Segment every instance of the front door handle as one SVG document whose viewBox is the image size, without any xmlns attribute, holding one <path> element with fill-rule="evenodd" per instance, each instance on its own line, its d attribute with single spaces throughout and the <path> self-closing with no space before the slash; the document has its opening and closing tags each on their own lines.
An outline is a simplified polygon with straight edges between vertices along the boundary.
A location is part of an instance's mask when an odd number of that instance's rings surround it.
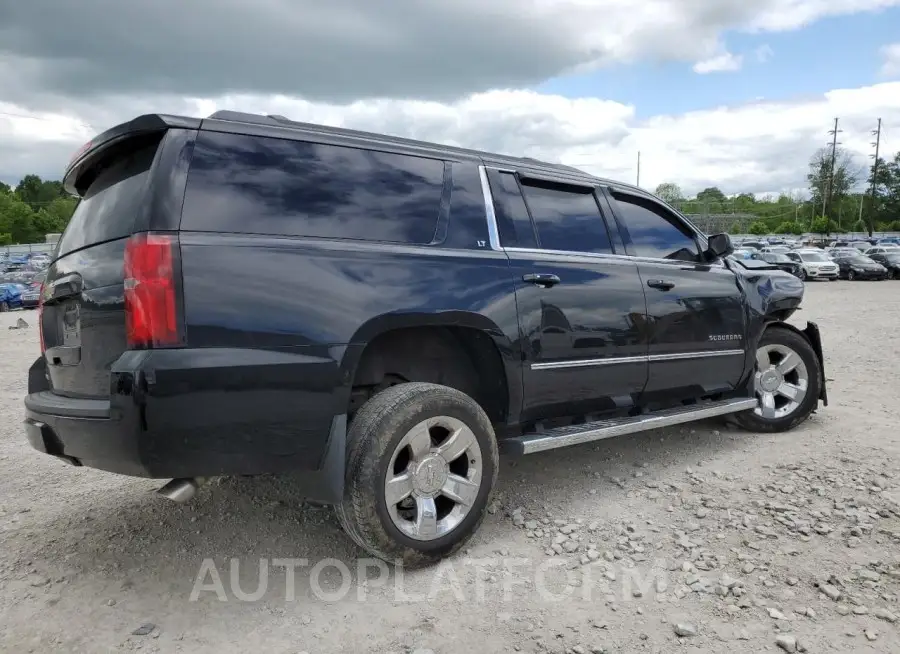
<svg viewBox="0 0 900 654">
<path fill-rule="evenodd" d="M 561 282 L 560 277 L 554 274 L 525 274 L 523 277 L 523 281 L 545 288 L 549 288 L 558 284 Z"/>
<path fill-rule="evenodd" d="M 647 285 L 652 288 L 667 291 L 672 289 L 676 286 L 674 283 L 666 280 L 656 279 L 652 279 L 647 281 Z"/>
</svg>

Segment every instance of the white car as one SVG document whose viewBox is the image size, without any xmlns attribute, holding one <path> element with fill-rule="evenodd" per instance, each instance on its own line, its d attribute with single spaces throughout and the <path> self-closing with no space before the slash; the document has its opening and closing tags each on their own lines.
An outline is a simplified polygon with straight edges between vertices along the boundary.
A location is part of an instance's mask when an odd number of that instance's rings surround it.
<svg viewBox="0 0 900 654">
<path fill-rule="evenodd" d="M 839 266 L 824 252 L 820 250 L 807 250 L 805 249 L 787 253 L 786 256 L 801 264 L 801 279 L 805 280 L 810 279 L 824 279 L 835 280 L 839 278 Z"/>
</svg>

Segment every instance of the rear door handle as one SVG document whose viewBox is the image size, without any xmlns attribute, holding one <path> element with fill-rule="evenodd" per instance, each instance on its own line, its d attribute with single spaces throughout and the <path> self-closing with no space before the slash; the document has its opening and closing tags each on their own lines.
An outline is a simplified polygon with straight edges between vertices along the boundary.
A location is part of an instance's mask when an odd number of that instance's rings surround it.
<svg viewBox="0 0 900 654">
<path fill-rule="evenodd" d="M 672 289 L 676 286 L 674 283 L 666 280 L 656 279 L 652 279 L 647 281 L 647 285 L 652 288 L 667 291 Z"/>
<path fill-rule="evenodd" d="M 537 285 L 545 288 L 549 288 L 558 284 L 561 282 L 560 277 L 554 274 L 525 274 L 523 277 L 523 281 Z"/>
</svg>

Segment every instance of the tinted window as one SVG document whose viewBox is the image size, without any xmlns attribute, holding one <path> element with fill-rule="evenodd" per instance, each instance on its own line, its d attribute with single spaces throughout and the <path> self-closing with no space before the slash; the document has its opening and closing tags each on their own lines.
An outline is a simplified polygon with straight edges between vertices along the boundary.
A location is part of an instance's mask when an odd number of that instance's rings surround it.
<svg viewBox="0 0 900 654">
<path fill-rule="evenodd" d="M 523 190 L 528 207 L 537 230 L 540 246 L 545 249 L 581 252 L 612 253 L 607 229 L 591 188 L 543 183 L 526 180 L 523 184 Z"/>
<path fill-rule="evenodd" d="M 72 251 L 91 245 L 128 236 L 132 233 L 136 218 L 142 203 L 151 165 L 160 141 L 155 139 L 152 143 L 126 153 L 115 159 L 97 175 L 82 197 L 57 245 L 56 256 L 62 256 Z"/>
<path fill-rule="evenodd" d="M 693 237 L 675 223 L 676 218 L 665 214 L 654 204 L 637 197 L 620 194 L 614 194 L 618 210 L 625 229 L 630 239 L 631 249 L 636 256 L 687 261 L 694 262 L 699 261 L 699 249 Z"/>
<path fill-rule="evenodd" d="M 505 247 L 515 247 L 532 248 L 537 246 L 537 242 L 525 202 L 516 176 L 509 173 L 502 173 L 492 170 L 488 170 L 488 177 L 494 202 L 495 213 L 501 245 Z"/>
<path fill-rule="evenodd" d="M 431 242 L 435 234 L 443 191 L 444 163 L 438 160 L 298 141 L 205 132 L 197 140 L 189 174 L 181 228 L 187 230 L 301 236 L 425 244 Z"/>
</svg>

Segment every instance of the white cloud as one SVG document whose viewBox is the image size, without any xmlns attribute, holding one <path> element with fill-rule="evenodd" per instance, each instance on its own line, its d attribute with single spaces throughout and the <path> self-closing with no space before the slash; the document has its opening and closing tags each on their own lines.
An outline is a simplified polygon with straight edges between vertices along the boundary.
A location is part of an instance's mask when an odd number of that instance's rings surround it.
<svg viewBox="0 0 900 654">
<path fill-rule="evenodd" d="M 771 60 L 774 56 L 774 52 L 772 48 L 767 44 L 763 44 L 754 50 L 754 55 L 758 63 L 766 63 Z"/>
<path fill-rule="evenodd" d="M 882 58 L 882 65 L 880 71 L 881 76 L 887 78 L 900 78 L 900 42 L 883 46 L 880 51 Z"/>
<path fill-rule="evenodd" d="M 763 32 L 798 29 L 822 17 L 900 6 L 900 0 L 656 0 L 452 0 L 161 0 L 138 2 L 115 0 L 25 0 L 4 3 L 0 28 L 0 84 L 5 100 L 47 110 L 59 110 L 69 97 L 96 97 L 113 94 L 171 93 L 216 96 L 228 93 L 287 93 L 321 101 L 342 102 L 375 97 L 426 98 L 447 101 L 496 88 L 523 88 L 574 70 L 643 60 L 697 62 L 720 54 L 722 34 L 736 30 Z"/>
<path fill-rule="evenodd" d="M 820 18 L 900 6 L 900 0 L 647 0 L 636 4 L 631 0 L 453 0 L 329 0 L 161 0 L 133 3 L 110 0 L 34 0 L 5 4 L 0 25 L 0 179 L 14 182 L 28 171 L 57 178 L 72 152 L 93 134 L 139 114 L 157 111 L 204 116 L 221 107 L 256 111 L 570 163 L 615 178 L 633 180 L 636 151 L 642 151 L 642 181 L 648 186 L 675 180 L 691 191 L 716 183 L 728 191 L 764 192 L 805 186 L 806 158 L 824 143 L 833 116 L 841 115 L 844 144 L 864 156 L 875 117 L 886 117 L 885 134 L 890 138 L 889 116 L 900 116 L 900 85 L 890 84 L 832 92 L 822 97 L 780 102 L 760 101 L 747 105 L 637 119 L 635 107 L 599 98 L 569 99 L 522 90 L 567 72 L 640 61 L 693 63 L 697 72 L 735 70 L 746 61 L 766 62 L 773 54 L 767 45 L 741 55 L 727 52 L 722 39 L 727 31 L 772 32 L 798 29 Z"/>
<path fill-rule="evenodd" d="M 743 55 L 735 55 L 729 52 L 722 53 L 695 63 L 693 67 L 694 72 L 701 74 L 705 74 L 717 72 L 731 72 L 740 70 L 743 64 Z"/>
<path fill-rule="evenodd" d="M 384 100 L 339 104 L 317 103 L 287 96 L 222 96 L 217 98 L 187 99 L 171 96 L 156 103 L 176 113 L 207 115 L 218 108 L 284 115 L 299 120 L 350 127 L 566 163 L 599 175 L 633 182 L 637 150 L 642 152 L 642 185 L 652 189 L 662 181 L 675 181 L 690 193 L 715 184 L 727 192 L 773 193 L 804 188 L 808 159 L 816 149 L 825 145 L 834 116 L 841 116 L 841 142 L 864 165 L 871 150 L 869 133 L 879 115 L 885 118 L 882 151 L 891 152 L 900 145 L 889 140 L 900 128 L 900 82 L 890 82 L 868 87 L 832 91 L 822 96 L 790 102 L 763 101 L 739 106 L 726 106 L 678 115 L 658 115 L 645 120 L 636 119 L 634 106 L 597 99 L 571 99 L 524 90 L 501 90 L 473 95 L 455 102 Z M 70 154 L 90 135 L 77 116 L 67 120 L 53 115 L 38 121 L 0 116 L 0 149 L 6 154 L 0 162 L 0 178 L 31 171 L 58 177 Z M 110 98 L 105 104 L 118 107 L 118 121 L 147 110 L 146 103 L 131 104 L 120 98 Z M 0 111 L 25 114 L 25 108 L 4 106 Z"/>
</svg>

